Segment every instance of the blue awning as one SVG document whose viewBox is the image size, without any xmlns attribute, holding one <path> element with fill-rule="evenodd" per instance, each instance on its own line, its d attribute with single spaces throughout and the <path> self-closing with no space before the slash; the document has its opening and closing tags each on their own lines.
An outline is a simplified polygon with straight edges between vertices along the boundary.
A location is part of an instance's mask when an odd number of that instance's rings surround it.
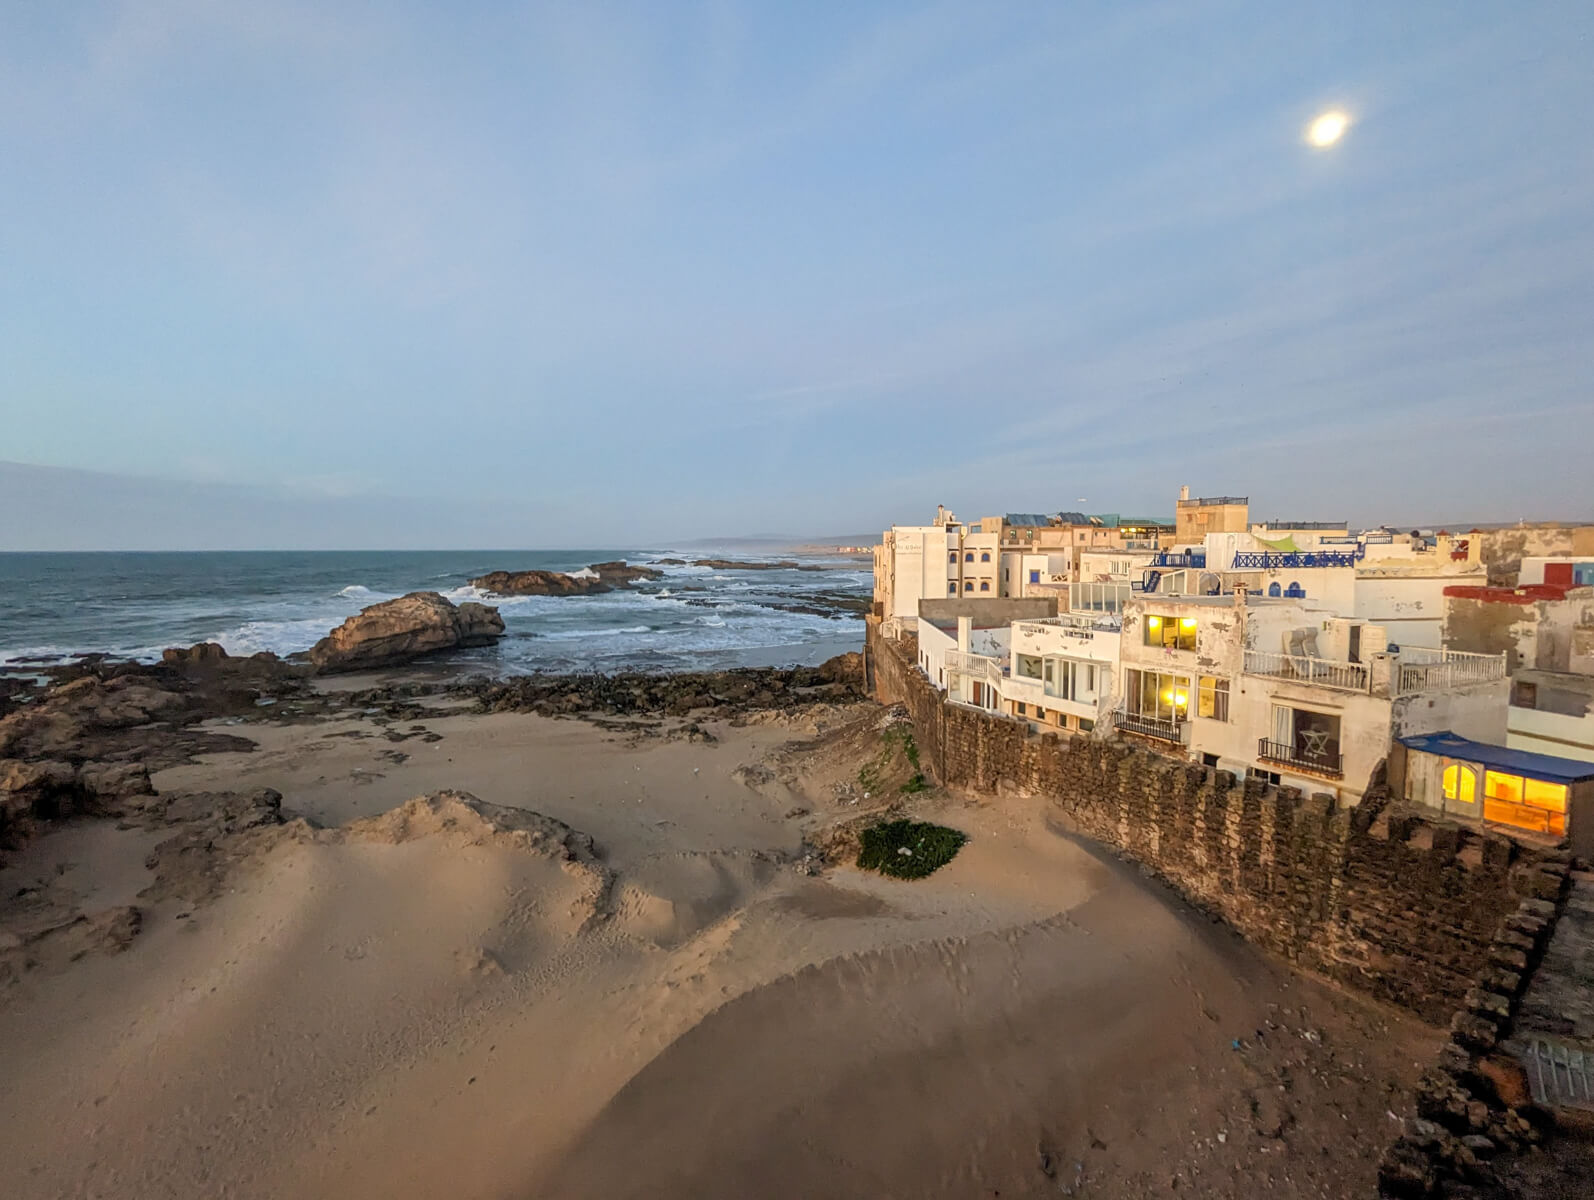
<svg viewBox="0 0 1594 1200">
<path fill-rule="evenodd" d="M 1475 763 L 1507 773 L 1548 781 L 1568 784 L 1594 778 L 1594 763 L 1515 749 L 1474 741 L 1448 731 L 1403 737 L 1397 740 L 1409 749 Z"/>
</svg>

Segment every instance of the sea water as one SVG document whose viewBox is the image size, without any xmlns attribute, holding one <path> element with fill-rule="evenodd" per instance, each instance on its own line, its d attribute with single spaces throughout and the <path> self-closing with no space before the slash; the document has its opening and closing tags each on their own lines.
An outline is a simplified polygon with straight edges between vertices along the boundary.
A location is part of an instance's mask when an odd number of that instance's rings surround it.
<svg viewBox="0 0 1594 1200">
<path fill-rule="evenodd" d="M 862 618 L 785 611 L 777 605 L 810 603 L 821 593 L 869 594 L 871 569 L 853 559 L 803 559 L 835 568 L 819 571 L 717 569 L 664 565 L 662 579 L 591 596 L 492 597 L 470 587 L 467 580 L 496 569 L 576 571 L 591 563 L 620 559 L 639 565 L 655 557 L 708 557 L 707 553 L 596 549 L 563 551 L 64 553 L 0 553 L 0 670 L 92 652 L 149 661 L 167 647 L 214 640 L 236 655 L 266 650 L 285 655 L 304 650 L 360 608 L 416 590 L 435 590 L 454 602 L 476 600 L 497 606 L 506 623 L 506 635 L 496 646 L 454 654 L 460 667 L 494 673 L 645 670 L 668 671 L 815 662 L 862 644 Z"/>
</svg>

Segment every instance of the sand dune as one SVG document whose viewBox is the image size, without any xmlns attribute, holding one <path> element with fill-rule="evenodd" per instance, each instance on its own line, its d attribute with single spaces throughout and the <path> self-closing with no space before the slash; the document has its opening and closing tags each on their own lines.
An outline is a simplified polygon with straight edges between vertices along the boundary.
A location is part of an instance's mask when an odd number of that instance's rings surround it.
<svg viewBox="0 0 1594 1200">
<path fill-rule="evenodd" d="M 206 904 L 159 900 L 127 949 L 31 972 L 0 997 L 0 1189 L 8 1196 L 1017 1196 L 1079 1186 L 1091 1195 L 1137 1196 L 1179 1185 L 1203 1195 L 1347 1195 L 1365 1191 L 1385 1129 L 1383 1080 L 1408 1080 L 1430 1034 L 1298 979 L 1050 827 L 1040 801 L 926 801 L 973 840 L 947 869 L 909 884 L 838 867 L 815 879 L 794 869 L 804 832 L 838 814 L 833 782 L 855 773 L 868 732 L 826 740 L 784 721 L 718 728 L 715 744 L 628 737 L 582 724 L 511 715 L 426 720 L 441 742 L 404 741 L 405 760 L 359 725 L 263 728 L 261 749 L 161 772 L 160 789 L 270 786 L 319 825 L 284 825 L 227 878 L 227 892 Z M 0 873 L 0 887 L 49 878 L 90 907 L 135 901 L 150 835 L 99 824 L 47 835 Z"/>
</svg>

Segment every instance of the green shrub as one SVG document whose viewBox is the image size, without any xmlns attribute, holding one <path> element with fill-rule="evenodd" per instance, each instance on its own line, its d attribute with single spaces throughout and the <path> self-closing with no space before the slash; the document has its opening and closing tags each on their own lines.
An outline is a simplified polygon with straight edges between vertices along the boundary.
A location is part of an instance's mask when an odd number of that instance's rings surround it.
<svg viewBox="0 0 1594 1200">
<path fill-rule="evenodd" d="M 860 868 L 874 870 L 893 877 L 908 879 L 925 877 L 952 860 L 968 838 L 962 832 L 935 824 L 898 819 L 863 829 L 857 864 Z"/>
</svg>

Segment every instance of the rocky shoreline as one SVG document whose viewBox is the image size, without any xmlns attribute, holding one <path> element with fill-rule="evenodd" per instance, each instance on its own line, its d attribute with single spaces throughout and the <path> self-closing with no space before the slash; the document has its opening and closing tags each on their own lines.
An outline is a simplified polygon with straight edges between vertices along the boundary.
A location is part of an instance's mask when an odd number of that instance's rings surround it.
<svg viewBox="0 0 1594 1200">
<path fill-rule="evenodd" d="M 861 654 L 849 653 L 814 668 L 753 668 L 678 674 L 539 675 L 500 679 L 480 677 L 453 682 L 384 684 L 359 690 L 327 691 L 314 686 L 320 663 L 294 663 L 266 654 L 235 658 L 211 642 L 167 651 L 158 665 L 100 660 L 43 670 L 32 680 L 12 679 L 0 698 L 0 848 L 15 847 L 55 821 L 78 816 L 124 817 L 148 808 L 152 772 L 210 753 L 251 750 L 254 743 L 240 732 L 222 732 L 212 726 L 219 718 L 242 730 L 254 723 L 323 719 L 356 710 L 414 718 L 422 697 L 447 697 L 478 712 L 522 712 L 557 717 L 685 716 L 723 718 L 760 710 L 783 710 L 818 702 L 846 702 L 863 698 Z"/>
</svg>

